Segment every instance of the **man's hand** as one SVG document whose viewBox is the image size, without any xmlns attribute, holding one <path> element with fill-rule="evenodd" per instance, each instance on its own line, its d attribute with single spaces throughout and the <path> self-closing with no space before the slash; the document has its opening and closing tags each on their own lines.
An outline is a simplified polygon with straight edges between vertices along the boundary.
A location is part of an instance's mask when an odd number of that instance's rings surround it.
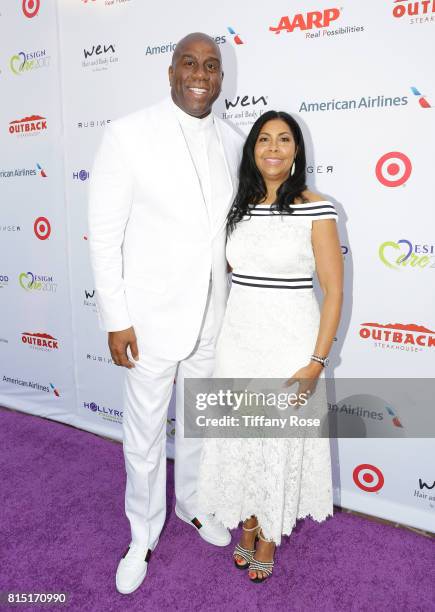
<svg viewBox="0 0 435 612">
<path fill-rule="evenodd" d="M 108 343 L 112 358 L 116 365 L 125 367 L 129 369 L 135 367 L 134 363 L 128 359 L 127 350 L 129 345 L 133 359 L 137 361 L 139 357 L 136 335 L 133 326 L 125 330 L 110 332 L 108 334 Z"/>
</svg>

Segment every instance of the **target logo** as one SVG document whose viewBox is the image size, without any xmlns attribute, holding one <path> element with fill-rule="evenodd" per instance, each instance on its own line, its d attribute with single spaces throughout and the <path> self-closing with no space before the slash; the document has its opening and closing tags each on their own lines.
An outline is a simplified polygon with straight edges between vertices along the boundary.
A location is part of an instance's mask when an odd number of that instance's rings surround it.
<svg viewBox="0 0 435 612">
<path fill-rule="evenodd" d="M 35 220 L 34 227 L 34 231 L 37 238 L 41 240 L 45 240 L 48 239 L 51 233 L 51 227 L 50 223 L 48 219 L 44 217 L 39 217 Z"/>
<path fill-rule="evenodd" d="M 40 8 L 40 0 L 23 0 L 22 4 L 22 8 L 23 12 L 26 17 L 31 18 L 35 17 L 37 15 Z"/>
<path fill-rule="evenodd" d="M 412 170 L 412 165 L 410 159 L 404 154 L 400 152 L 389 152 L 382 156 L 376 164 L 376 176 L 380 183 L 388 187 L 396 187 L 405 183 L 410 177 Z"/>
<path fill-rule="evenodd" d="M 369 464 L 361 464 L 355 468 L 353 472 L 353 480 L 357 487 L 367 492 L 377 492 L 384 486 L 384 477 L 380 469 L 373 465 Z"/>
</svg>

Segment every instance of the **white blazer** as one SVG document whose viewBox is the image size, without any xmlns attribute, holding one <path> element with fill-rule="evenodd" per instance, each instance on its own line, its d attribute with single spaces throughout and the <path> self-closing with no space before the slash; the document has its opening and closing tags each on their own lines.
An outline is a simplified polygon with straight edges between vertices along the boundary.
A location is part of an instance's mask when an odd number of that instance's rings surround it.
<svg viewBox="0 0 435 612">
<path fill-rule="evenodd" d="M 107 331 L 122 330 L 134 325 L 140 347 L 155 356 L 177 360 L 186 357 L 193 349 L 199 333 L 208 293 L 210 270 L 212 274 L 216 336 L 220 328 L 228 293 L 225 251 L 225 227 L 226 217 L 237 188 L 237 174 L 243 140 L 230 126 L 216 116 L 215 123 L 233 193 L 218 217 L 219 221 L 211 227 L 199 180 L 170 98 L 161 103 L 111 122 L 106 129 L 91 172 L 89 207 L 89 245 L 101 328 Z"/>
</svg>

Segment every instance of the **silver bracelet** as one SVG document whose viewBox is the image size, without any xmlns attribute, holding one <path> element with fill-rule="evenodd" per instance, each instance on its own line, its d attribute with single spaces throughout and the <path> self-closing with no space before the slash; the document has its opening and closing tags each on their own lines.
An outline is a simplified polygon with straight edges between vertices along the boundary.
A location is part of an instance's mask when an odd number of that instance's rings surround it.
<svg viewBox="0 0 435 612">
<path fill-rule="evenodd" d="M 311 355 L 310 359 L 315 362 L 319 363 L 324 367 L 326 367 L 328 365 L 329 361 L 328 357 L 322 357 L 315 355 Z"/>
</svg>

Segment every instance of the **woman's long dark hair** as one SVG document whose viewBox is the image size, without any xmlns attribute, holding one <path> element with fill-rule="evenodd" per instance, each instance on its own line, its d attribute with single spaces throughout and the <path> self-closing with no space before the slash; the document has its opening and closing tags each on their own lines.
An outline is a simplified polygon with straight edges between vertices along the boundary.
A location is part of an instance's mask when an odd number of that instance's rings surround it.
<svg viewBox="0 0 435 612">
<path fill-rule="evenodd" d="M 301 194 L 306 188 L 306 164 L 305 147 L 302 132 L 299 125 L 292 116 L 285 112 L 271 110 L 261 115 L 253 125 L 244 145 L 239 172 L 239 184 L 237 193 L 227 219 L 227 233 L 230 234 L 234 229 L 236 225 L 245 215 L 249 215 L 249 205 L 261 203 L 266 197 L 267 191 L 264 180 L 255 163 L 254 150 L 258 137 L 265 123 L 274 119 L 281 119 L 287 124 L 295 142 L 296 148 L 295 167 L 294 174 L 289 176 L 281 185 L 277 191 L 277 198 L 273 206 L 273 210 L 292 214 L 290 204 L 294 203 L 296 198 L 300 198 L 303 202 L 308 201 Z"/>
</svg>

